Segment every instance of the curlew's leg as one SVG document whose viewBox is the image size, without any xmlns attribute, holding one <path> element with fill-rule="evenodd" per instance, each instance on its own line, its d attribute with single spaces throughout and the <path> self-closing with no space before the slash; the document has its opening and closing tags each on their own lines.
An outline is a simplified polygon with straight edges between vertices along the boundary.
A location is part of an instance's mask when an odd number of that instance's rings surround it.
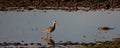
<svg viewBox="0 0 120 48">
<path fill-rule="evenodd" d="M 48 37 L 48 32 L 47 34 L 47 39 Z"/>
<path fill-rule="evenodd" d="M 50 32 L 50 38 L 52 38 L 52 34 Z"/>
</svg>

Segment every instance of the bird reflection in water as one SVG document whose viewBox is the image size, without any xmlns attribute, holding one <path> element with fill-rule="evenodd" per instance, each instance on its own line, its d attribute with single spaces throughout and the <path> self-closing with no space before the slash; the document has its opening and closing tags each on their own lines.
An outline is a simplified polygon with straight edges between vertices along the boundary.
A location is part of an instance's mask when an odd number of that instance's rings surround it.
<svg viewBox="0 0 120 48">
<path fill-rule="evenodd" d="M 42 38 L 44 37 L 40 38 L 46 43 L 49 45 L 51 45 L 52 48 L 55 48 L 55 41 L 51 38 Z"/>
</svg>

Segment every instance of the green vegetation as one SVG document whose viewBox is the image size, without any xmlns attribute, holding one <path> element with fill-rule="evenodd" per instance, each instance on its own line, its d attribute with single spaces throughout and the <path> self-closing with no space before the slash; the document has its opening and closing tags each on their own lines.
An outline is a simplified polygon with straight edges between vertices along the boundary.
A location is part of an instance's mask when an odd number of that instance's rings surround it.
<svg viewBox="0 0 120 48">
<path fill-rule="evenodd" d="M 97 46 L 93 48 L 119 48 L 120 46 L 120 45 L 106 45 L 104 46 Z"/>
</svg>

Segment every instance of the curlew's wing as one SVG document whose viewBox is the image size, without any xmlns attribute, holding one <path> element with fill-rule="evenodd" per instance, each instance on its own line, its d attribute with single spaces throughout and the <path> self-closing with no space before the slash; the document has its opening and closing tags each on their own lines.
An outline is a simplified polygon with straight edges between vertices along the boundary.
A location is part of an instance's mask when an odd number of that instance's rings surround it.
<svg viewBox="0 0 120 48">
<path fill-rule="evenodd" d="M 51 26 L 47 28 L 42 32 L 46 33 L 50 33 L 53 28 L 52 26 Z"/>
</svg>

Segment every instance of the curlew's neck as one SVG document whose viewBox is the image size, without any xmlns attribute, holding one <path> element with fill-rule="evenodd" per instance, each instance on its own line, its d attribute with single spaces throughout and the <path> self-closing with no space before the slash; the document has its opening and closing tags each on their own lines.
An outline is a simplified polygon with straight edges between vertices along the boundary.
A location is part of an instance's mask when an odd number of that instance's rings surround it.
<svg viewBox="0 0 120 48">
<path fill-rule="evenodd" d="M 56 24 L 57 23 L 52 23 L 52 26 L 55 26 Z"/>
</svg>

